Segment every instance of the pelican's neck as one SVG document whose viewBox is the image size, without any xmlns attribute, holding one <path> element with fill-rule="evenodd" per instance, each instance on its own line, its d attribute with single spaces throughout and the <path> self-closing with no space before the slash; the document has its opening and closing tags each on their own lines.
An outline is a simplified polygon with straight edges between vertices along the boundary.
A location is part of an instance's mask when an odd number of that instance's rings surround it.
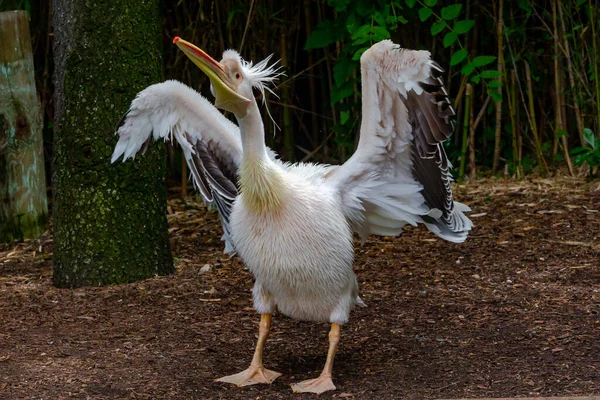
<svg viewBox="0 0 600 400">
<path fill-rule="evenodd" d="M 288 193 L 282 170 L 279 165 L 272 161 L 268 154 L 265 142 L 264 125 L 256 102 L 253 98 L 247 114 L 243 117 L 237 117 L 241 135 L 243 151 L 239 174 L 239 181 L 242 194 L 241 198 L 248 209 L 258 213 L 267 212 L 275 212 L 280 210 Z"/>
<path fill-rule="evenodd" d="M 257 162 L 269 159 L 265 142 L 264 127 L 258 106 L 254 98 L 251 104 L 245 117 L 237 117 L 241 135 L 243 151 L 243 158 L 242 162 Z"/>
</svg>

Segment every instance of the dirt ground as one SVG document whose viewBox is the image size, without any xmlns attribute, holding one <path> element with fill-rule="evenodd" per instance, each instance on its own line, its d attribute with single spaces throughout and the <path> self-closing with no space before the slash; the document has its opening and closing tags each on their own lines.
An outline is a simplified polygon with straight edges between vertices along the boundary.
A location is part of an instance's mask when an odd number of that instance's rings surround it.
<svg viewBox="0 0 600 400">
<path fill-rule="evenodd" d="M 344 329 L 333 373 L 337 389 L 318 398 L 399 399 L 581 395 L 600 395 L 600 183 L 561 179 L 524 182 L 487 181 L 456 188 L 456 197 L 471 206 L 475 227 L 467 243 L 457 245 L 439 240 L 422 228 L 410 228 L 399 238 L 372 238 L 363 247 L 357 244 L 355 270 L 367 308 L 356 309 Z M 170 200 L 169 220 L 177 274 L 119 286 L 71 290 L 57 289 L 51 285 L 52 239 L 48 233 L 40 240 L 0 247 L 0 399 L 297 399 L 317 397 L 292 393 L 289 384 L 317 376 L 326 358 L 328 325 L 294 321 L 276 313 L 265 356 L 265 365 L 284 374 L 272 384 L 242 388 L 213 382 L 214 378 L 240 371 L 249 363 L 256 338 L 258 320 L 251 303 L 252 278 L 238 259 L 223 258 L 217 217 L 191 200 Z"/>
</svg>

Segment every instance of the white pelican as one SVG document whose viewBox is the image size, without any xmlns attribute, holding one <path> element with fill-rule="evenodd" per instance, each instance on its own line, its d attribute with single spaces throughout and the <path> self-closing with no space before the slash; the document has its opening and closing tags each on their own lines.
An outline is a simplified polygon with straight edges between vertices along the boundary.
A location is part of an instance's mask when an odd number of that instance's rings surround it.
<svg viewBox="0 0 600 400">
<path fill-rule="evenodd" d="M 263 124 L 253 88 L 263 91 L 279 76 L 278 69 L 267 66 L 268 58 L 254 65 L 245 61 L 233 50 L 225 51 L 219 63 L 194 45 L 176 37 L 173 42 L 210 77 L 216 106 L 235 115 L 239 128 L 195 91 L 173 80 L 151 86 L 139 93 L 118 128 L 119 139 L 112 157 L 112 163 L 122 155 L 124 160 L 134 156 L 150 138 L 175 138 L 182 147 L 195 184 L 207 202 L 217 206 L 222 222 L 227 252 L 237 251 L 255 278 L 253 293 L 254 307 L 261 316 L 258 341 L 249 369 L 217 380 L 241 386 L 271 382 L 281 374 L 264 368 L 263 348 L 271 327 L 271 316 L 277 306 L 281 313 L 296 319 L 331 323 L 326 363 L 319 377 L 292 385 L 293 391 L 319 393 L 335 389 L 332 379 L 333 362 L 340 338 L 340 326 L 346 323 L 354 305 L 362 305 L 353 268 L 353 232 L 357 232 L 364 242 L 369 234 L 397 236 L 406 224 L 423 224 L 440 238 L 463 243 L 473 224 L 464 214 L 470 208 L 452 200 L 450 166 L 442 144 L 452 133 L 454 112 L 440 77 L 443 71 L 430 57 L 430 52 L 403 49 L 387 39 L 374 45 L 361 56 L 362 94 L 362 121 L 358 149 L 344 165 L 290 164 L 279 161 L 265 145 Z"/>
</svg>

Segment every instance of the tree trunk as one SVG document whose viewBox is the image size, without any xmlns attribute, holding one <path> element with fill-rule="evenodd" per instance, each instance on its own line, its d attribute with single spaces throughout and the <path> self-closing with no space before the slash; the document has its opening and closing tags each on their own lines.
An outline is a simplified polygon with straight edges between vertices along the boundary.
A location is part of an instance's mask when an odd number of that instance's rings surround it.
<svg viewBox="0 0 600 400">
<path fill-rule="evenodd" d="M 33 60 L 27 15 L 25 11 L 0 12 L 0 89 L 0 242 L 7 242 L 29 238 L 37 238 L 46 230 L 48 223 L 48 216 L 42 134 L 42 120 L 35 85 Z"/>
<path fill-rule="evenodd" d="M 122 283 L 174 272 L 169 246 L 166 215 L 166 159 L 162 144 L 151 142 L 145 155 L 132 162 L 110 165 L 110 157 L 117 140 L 115 127 L 138 91 L 162 79 L 161 36 L 159 16 L 159 0 L 143 0 L 136 2 L 124 0 L 97 1 L 77 0 L 55 0 L 53 10 L 55 69 L 55 103 L 56 107 L 53 168 L 54 218 L 54 284 L 60 287 Z"/>
</svg>

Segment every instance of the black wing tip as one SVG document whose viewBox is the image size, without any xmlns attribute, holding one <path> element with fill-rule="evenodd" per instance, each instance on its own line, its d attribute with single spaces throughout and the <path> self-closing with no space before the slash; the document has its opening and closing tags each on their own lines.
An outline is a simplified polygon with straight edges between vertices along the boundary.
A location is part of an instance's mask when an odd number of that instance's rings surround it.
<svg viewBox="0 0 600 400">
<path fill-rule="evenodd" d="M 429 93 L 433 93 L 437 92 L 443 88 L 443 86 L 442 85 L 438 85 L 430 84 L 423 82 L 419 82 L 420 87 Z"/>
<path fill-rule="evenodd" d="M 116 127 L 115 128 L 115 133 L 117 133 L 120 128 L 125 124 L 127 117 L 129 114 L 130 110 L 128 110 L 120 119 L 118 122 Z"/>
<path fill-rule="evenodd" d="M 441 76 L 445 73 L 445 71 L 436 61 L 432 60 L 430 60 L 431 72 L 432 76 L 436 77 L 437 78 Z"/>
</svg>

